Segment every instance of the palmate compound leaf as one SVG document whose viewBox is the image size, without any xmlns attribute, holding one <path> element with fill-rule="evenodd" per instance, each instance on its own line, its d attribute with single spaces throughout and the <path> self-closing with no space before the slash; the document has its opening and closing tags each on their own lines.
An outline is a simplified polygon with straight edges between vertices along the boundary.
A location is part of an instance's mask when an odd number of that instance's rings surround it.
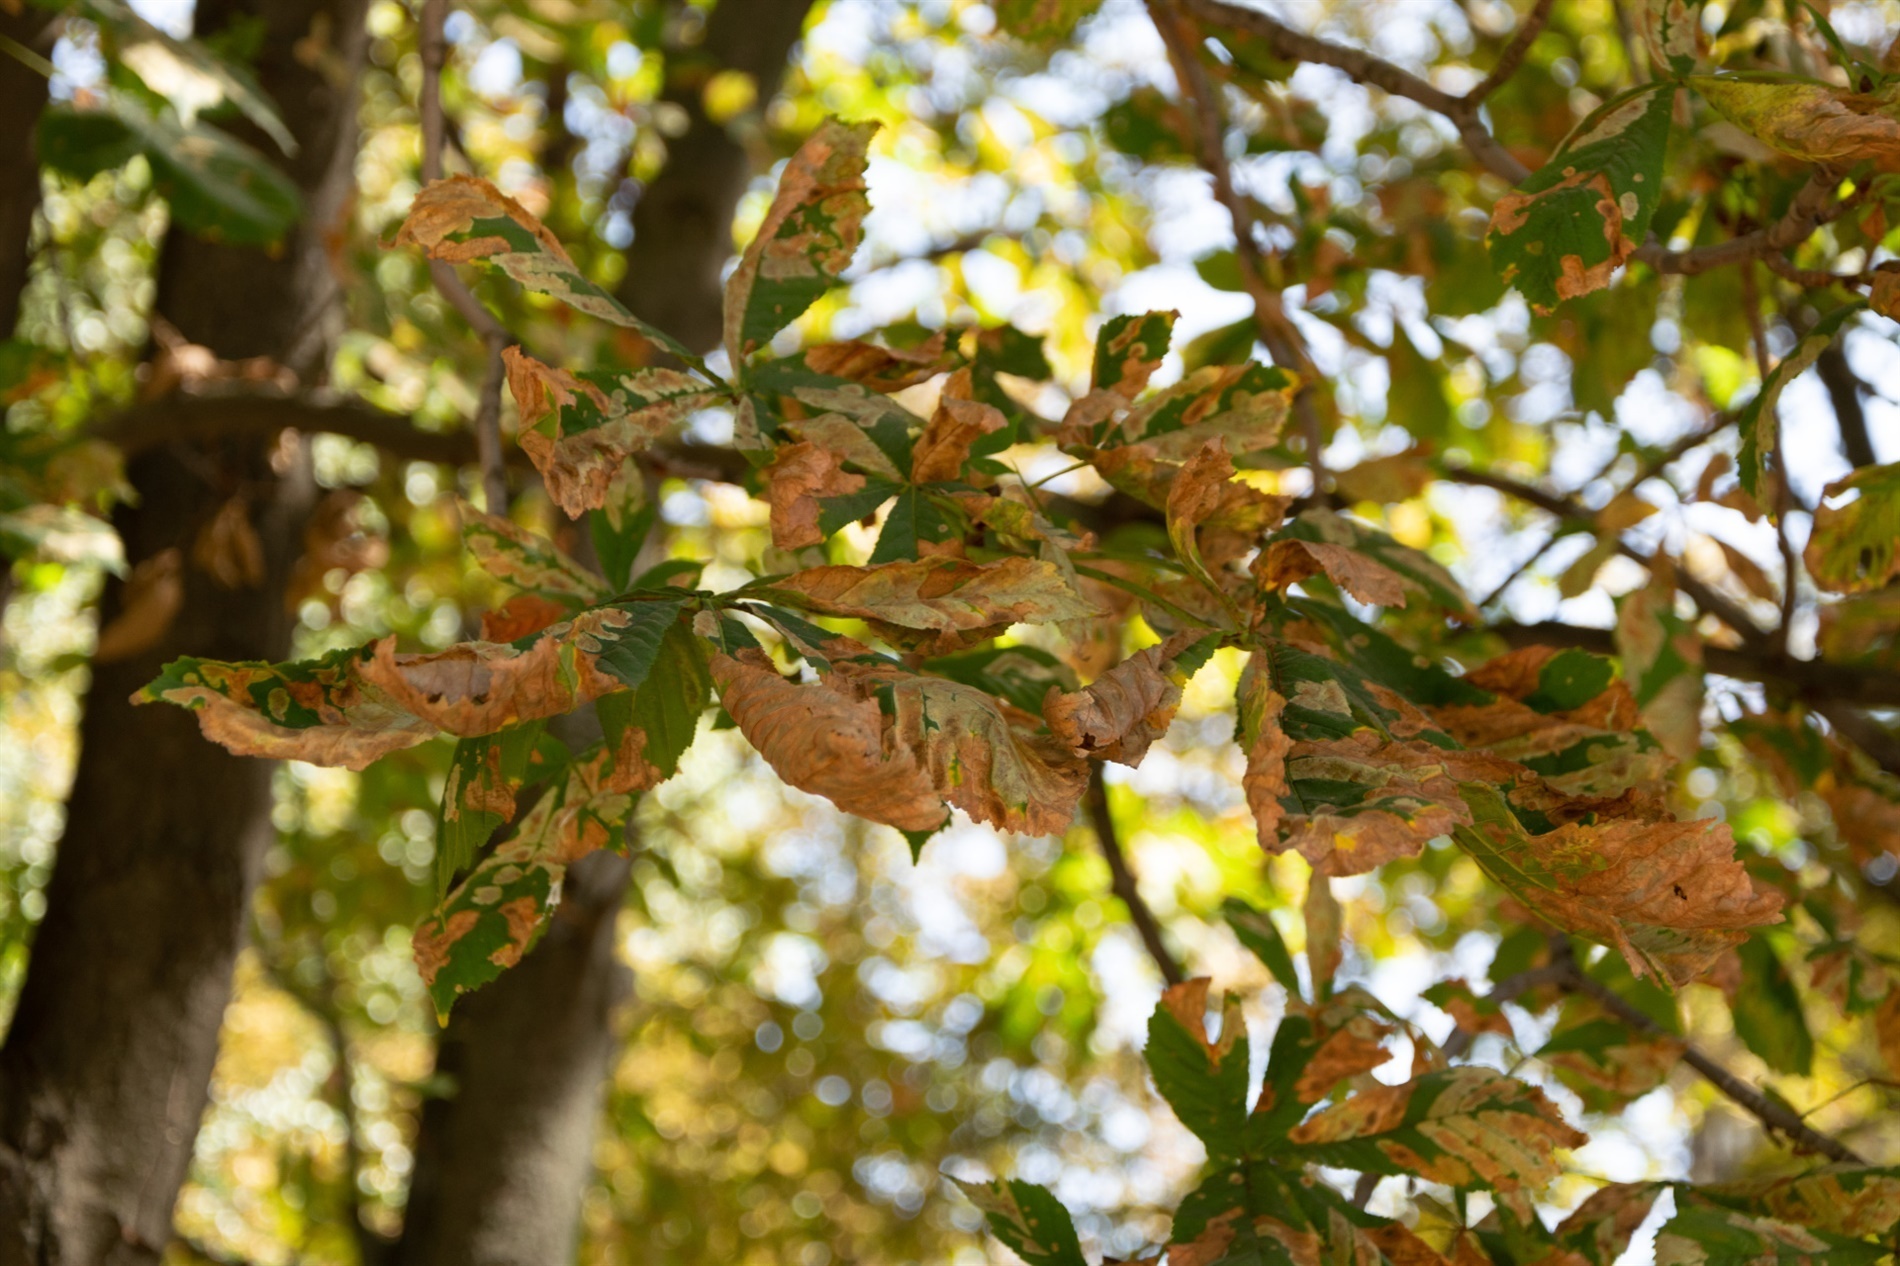
<svg viewBox="0 0 1900 1266">
<path fill-rule="evenodd" d="M 504 349 L 508 385 L 519 409 L 522 427 L 517 441 L 546 481 L 551 496 L 571 518 L 606 505 L 611 484 L 627 460 L 669 433 L 694 412 L 730 398 L 726 390 L 685 372 L 664 368 L 576 373 L 546 365 L 516 348 Z"/>
<path fill-rule="evenodd" d="M 1374 629 L 1341 624 L 1340 644 L 1355 655 L 1351 667 L 1317 652 L 1322 648 L 1269 639 L 1258 649 L 1241 678 L 1238 734 L 1249 759 L 1243 782 L 1265 849 L 1299 848 L 1322 874 L 1351 874 L 1419 851 L 1432 834 L 1449 833 L 1492 878 L 1549 923 L 1618 948 L 1635 972 L 1678 985 L 1693 979 L 1754 927 L 1779 921 L 1780 897 L 1756 887 L 1738 861 L 1727 827 L 1705 821 L 1677 822 L 1666 810 L 1661 783 L 1670 761 L 1638 730 L 1635 701 L 1608 661 L 1580 652 L 1529 647 L 1481 665 L 1459 680 L 1432 666 L 1396 660 Z M 1325 609 L 1307 602 L 1293 610 L 1317 617 Z M 1433 702 L 1421 710 L 1406 695 Z"/>
<path fill-rule="evenodd" d="M 616 845 L 639 794 L 671 777 L 692 740 L 711 687 L 705 645 L 677 618 L 647 647 L 628 647 L 617 666 L 635 688 L 596 701 L 606 739 L 563 762 L 523 758 L 524 745 L 533 751 L 540 726 L 536 724 L 459 744 L 444 793 L 443 834 L 437 848 L 468 847 L 463 860 L 439 871 L 446 879 L 489 839 L 473 834 L 485 824 L 489 832 L 514 817 L 517 789 L 548 771 L 539 795 L 414 933 L 417 964 L 440 1014 L 446 1014 L 455 997 L 495 978 L 529 948 L 557 902 L 566 866 L 595 851 Z M 451 841 L 452 809 L 463 839 Z M 547 756 L 544 739 L 537 755 Z"/>
<path fill-rule="evenodd" d="M 705 372 L 702 360 L 677 340 L 637 318 L 605 290 L 584 276 L 552 233 L 515 200 L 480 178 L 457 175 L 429 184 L 418 195 L 393 244 L 418 246 L 430 259 L 452 264 L 473 263 L 497 269 L 530 291 L 551 296 L 583 313 L 633 330 L 688 365 Z"/>
<path fill-rule="evenodd" d="M 1827 486 L 1815 511 L 1813 529 L 1803 557 L 1816 584 L 1838 593 L 1857 593 L 1879 589 L 1900 572 L 1900 463 L 1863 468 Z M 1840 500 L 1852 492 L 1853 500 Z"/>
<path fill-rule="evenodd" d="M 1794 348 L 1778 361 L 1737 417 L 1737 426 L 1742 442 L 1737 457 L 1738 475 L 1744 491 L 1772 515 L 1777 513 L 1775 498 L 1768 496 L 1763 482 L 1768 456 L 1776 450 L 1779 442 L 1777 402 L 1787 386 L 1809 369 L 1866 305 L 1857 301 L 1842 305 L 1821 318 L 1797 342 Z"/>
<path fill-rule="evenodd" d="M 1560 301 L 1601 290 L 1641 243 L 1662 196 L 1662 172 L 1676 85 L 1667 81 L 1639 87 L 1604 104 L 1585 119 L 1550 160 L 1494 205 L 1487 242 L 1495 267 L 1538 311 L 1551 312 Z"/>
<path fill-rule="evenodd" d="M 848 124 L 829 118 L 805 141 L 789 161 L 759 231 L 726 283 L 724 343 L 735 369 L 744 365 L 752 352 L 790 324 L 835 283 L 849 265 L 862 237 L 862 222 L 869 209 L 864 178 L 868 145 L 878 126 L 874 123 Z"/>
<path fill-rule="evenodd" d="M 1446 763 L 1451 742 L 1403 697 L 1342 664 L 1291 644 L 1277 641 L 1257 647 L 1243 672 L 1238 689 L 1239 738 L 1248 759 L 1243 783 L 1263 848 L 1274 853 L 1295 849 L 1308 859 L 1320 876 L 1361 874 L 1394 859 L 1417 856 L 1431 838 L 1447 834 L 1471 818 Z"/>
<path fill-rule="evenodd" d="M 1018 622 L 1041 623 L 1083 618 L 1096 613 L 1054 562 L 1012 556 L 988 564 L 941 557 L 858 566 L 836 565 L 813 568 L 772 581 L 768 591 L 775 598 L 813 613 L 864 619 L 882 636 L 904 646 L 917 646 L 939 654 L 950 653 Z"/>
<path fill-rule="evenodd" d="M 1460 784 L 1476 821 L 1453 836 L 1492 878 L 1552 925 L 1596 939 L 1620 951 L 1637 977 L 1653 976 L 1678 987 L 1694 980 L 1728 950 L 1747 939 L 1746 929 L 1782 921 L 1780 896 L 1755 886 L 1734 856 L 1735 843 L 1727 825 L 1707 821 L 1601 817 L 1592 823 L 1570 822 L 1540 834 L 1529 831 L 1494 784 L 1467 782 Z"/>
<path fill-rule="evenodd" d="M 979 689 L 954 681 L 908 672 L 894 662 L 871 656 L 835 659 L 820 680 L 800 685 L 786 680 L 757 651 L 714 655 L 711 671 L 725 707 L 747 739 L 787 784 L 827 798 L 845 811 L 913 833 L 933 831 L 948 819 L 947 801 L 980 822 L 1039 836 L 1068 827 L 1087 781 L 1087 766 L 1040 729 L 1036 718 Z"/>
<path fill-rule="evenodd" d="M 594 607 L 517 643 L 470 642 L 428 654 L 397 654 L 395 636 L 313 660 L 275 665 L 180 658 L 132 698 L 135 703 L 168 702 L 194 710 L 204 735 L 237 754 L 362 769 L 386 754 L 425 742 L 444 731 L 469 738 L 567 712 L 593 699 L 627 688 L 647 645 L 655 645 L 689 600 L 681 593 Z"/>
<path fill-rule="evenodd" d="M 1371 1173 L 1412 1175 L 1458 1187 L 1481 1186 L 1504 1192 L 1541 1188 L 1560 1173 L 1554 1149 L 1581 1146 L 1588 1137 L 1567 1125 L 1541 1090 L 1484 1068 L 1468 1066 L 1423 1075 L 1404 1085 L 1373 1087 L 1315 1114 L 1288 1132 L 1294 1158 Z"/>
<path fill-rule="evenodd" d="M 1073 1222 L 1066 1209 L 1044 1188 L 1018 1180 L 996 1179 L 984 1182 L 955 1179 L 958 1186 L 983 1213 L 993 1234 L 1030 1266 L 1087 1266 Z"/>
</svg>

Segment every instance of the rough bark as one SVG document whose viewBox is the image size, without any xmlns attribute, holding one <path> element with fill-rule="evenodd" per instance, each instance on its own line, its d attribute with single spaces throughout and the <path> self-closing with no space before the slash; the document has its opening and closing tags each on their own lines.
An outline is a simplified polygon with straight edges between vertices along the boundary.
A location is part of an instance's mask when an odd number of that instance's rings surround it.
<svg viewBox="0 0 1900 1266">
<path fill-rule="evenodd" d="M 690 123 L 682 135 L 667 142 L 667 166 L 640 195 L 632 215 L 634 238 L 619 296 L 631 309 L 696 350 L 717 347 L 721 337 L 721 271 L 732 250 L 732 213 L 752 173 L 749 156 L 726 125 L 711 120 L 703 110 L 701 89 L 710 75 L 723 68 L 744 72 L 756 82 L 761 108 L 777 93 L 792 48 L 801 32 L 813 0 L 721 0 L 707 19 L 699 46 L 671 57 L 665 98 L 685 111 Z"/>
<path fill-rule="evenodd" d="M 16 58 L 0 53 L 0 338 L 9 335 L 16 325 L 31 261 L 31 227 L 39 202 L 40 184 L 34 142 L 37 120 L 48 96 L 48 81 Z M 0 37 L 42 53 L 41 42 L 53 15 L 45 10 L 29 7 L 14 15 L 0 6 Z"/>
<path fill-rule="evenodd" d="M 438 1068 L 455 1083 L 453 1095 L 426 1103 L 418 1132 L 414 1175 L 403 1235 L 392 1256 L 400 1266 L 537 1266 L 572 1260 L 581 1202 L 590 1175 L 604 1081 L 614 1049 L 611 1015 L 628 988 L 612 934 L 630 870 L 625 858 L 598 854 L 570 870 L 563 902 L 542 942 L 498 981 L 459 1003 L 439 1045 Z M 711 348 L 720 341 L 721 269 L 731 252 L 730 224 L 752 168 L 744 148 L 699 109 L 699 86 L 711 69 L 733 68 L 755 77 L 763 104 L 775 92 L 811 5 L 809 0 L 720 0 L 684 72 L 673 75 L 669 96 L 688 110 L 693 123 L 682 137 L 669 143 L 668 162 L 635 206 L 635 233 L 620 296 L 634 311 L 696 348 Z"/>
<path fill-rule="evenodd" d="M 0 1055 L 0 1264 L 156 1263 L 170 1238 L 173 1202 L 189 1165 L 249 903 L 271 832 L 268 764 L 233 757 L 201 738 L 188 715 L 174 708 L 130 707 L 128 697 L 168 659 L 183 653 L 223 658 L 282 657 L 292 628 L 282 596 L 313 493 L 302 463 L 260 435 L 154 446 L 129 464 L 137 500 L 114 515 L 132 564 L 177 551 L 185 593 L 179 613 L 154 646 L 95 667 L 66 825 L 16 1015 Z M 201 32 L 256 14 L 267 23 L 257 74 L 302 145 L 285 166 L 304 193 L 310 213 L 278 253 L 242 250 L 172 235 L 163 246 L 157 309 L 186 336 L 227 358 L 265 355 L 309 373 L 321 372 L 335 289 L 324 244 L 351 192 L 357 78 L 364 50 L 363 0 L 200 1 Z M 208 522 L 231 499 L 240 497 L 261 552 L 258 582 L 221 585 L 193 555 Z M 100 600 L 102 627 L 125 609 L 126 589 L 113 582 Z M 312 37 L 328 42 L 322 57 L 297 44 Z"/>
</svg>

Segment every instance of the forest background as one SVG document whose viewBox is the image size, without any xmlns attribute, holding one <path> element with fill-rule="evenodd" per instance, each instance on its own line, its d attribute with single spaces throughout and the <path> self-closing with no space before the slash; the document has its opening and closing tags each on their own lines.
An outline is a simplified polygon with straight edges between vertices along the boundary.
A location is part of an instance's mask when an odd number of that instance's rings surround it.
<svg viewBox="0 0 1900 1266">
<path fill-rule="evenodd" d="M 1900 590 L 1900 376 L 1890 174 L 1900 155 L 1890 4 L 1602 0 L 1337 0 L 1266 11 L 1220 0 L 832 0 L 146 3 L 0 8 L 0 546 L 8 556 L 0 653 L 0 1262 L 828 1262 L 1115 1258 L 1426 1263 L 1881 1261 L 1900 1221 L 1893 1098 L 1900 1075 Z M 405 681 L 472 640 L 497 678 L 617 593 L 684 615 L 659 650 L 580 640 L 502 726 L 349 679 L 299 721 L 203 663 L 307 659 L 386 639 Z M 613 788 L 588 855 L 562 853 L 522 922 L 455 921 L 470 871 L 572 791 L 539 726 L 625 780 L 615 735 L 653 743 L 662 685 L 687 709 L 677 773 Z M 873 681 L 868 784 L 803 758 L 834 729 L 772 730 L 753 705 L 778 682 L 809 712 L 832 682 Z M 837 593 L 846 572 L 975 583 L 958 615 L 935 594 Z M 660 408 L 650 393 L 682 365 L 738 387 Z M 954 719 L 904 731 L 906 690 L 962 700 Z M 890 773 L 913 756 L 935 782 L 896 805 Z"/>
</svg>

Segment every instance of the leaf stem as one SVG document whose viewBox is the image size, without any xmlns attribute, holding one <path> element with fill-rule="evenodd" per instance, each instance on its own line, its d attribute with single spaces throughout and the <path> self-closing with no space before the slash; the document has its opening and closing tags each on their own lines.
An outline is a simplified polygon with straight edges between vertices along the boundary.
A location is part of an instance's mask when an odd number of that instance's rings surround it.
<svg viewBox="0 0 1900 1266">
<path fill-rule="evenodd" d="M 508 502 L 506 467 L 500 432 L 501 396 L 506 377 L 502 353 L 510 339 L 507 330 L 465 285 L 450 264 L 432 260 L 429 271 L 437 288 L 480 335 L 486 348 L 487 362 L 473 424 L 488 514 L 506 515 Z M 447 54 L 445 28 L 448 0 L 423 0 L 419 21 L 418 39 L 422 68 L 419 109 L 423 143 L 421 173 L 425 185 L 442 178 L 446 129 L 441 98 L 441 77 Z"/>
<path fill-rule="evenodd" d="M 1084 801 L 1085 810 L 1111 874 L 1111 889 L 1127 908 L 1133 925 L 1167 985 L 1174 986 L 1184 982 L 1185 974 L 1179 961 L 1165 945 L 1159 923 L 1139 891 L 1138 884 L 1120 844 L 1112 811 L 1107 797 L 1102 762 L 1094 761 L 1090 765 L 1089 784 Z"/>
</svg>

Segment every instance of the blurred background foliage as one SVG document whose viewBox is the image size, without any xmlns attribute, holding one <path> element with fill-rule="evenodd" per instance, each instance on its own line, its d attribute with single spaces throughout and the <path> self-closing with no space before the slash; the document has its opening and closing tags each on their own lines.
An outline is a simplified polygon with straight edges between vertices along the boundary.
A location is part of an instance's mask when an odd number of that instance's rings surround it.
<svg viewBox="0 0 1900 1266">
<path fill-rule="evenodd" d="M 1200 1152 L 1148 1090 L 1137 1054 L 1160 985 L 1084 822 L 1059 839 L 1012 839 L 967 824 L 937 838 L 914 866 L 901 839 L 782 786 L 731 731 L 720 731 L 638 813 L 634 886 L 618 934 L 632 981 L 584 1208 L 583 1263 L 984 1261 L 1001 1254 L 939 1172 L 1000 1172 L 1053 1185 L 1097 1251 L 1126 1256 L 1157 1240 Z M 731 231 L 743 243 L 762 215 L 774 165 L 826 115 L 877 119 L 867 243 L 850 281 L 799 322 L 801 340 L 1007 321 L 1043 337 L 1060 385 L 1080 387 L 1101 313 L 1175 307 L 1183 313 L 1167 375 L 1255 351 L 1228 224 L 1180 137 L 1172 73 L 1141 5 L 1108 0 L 1066 40 L 1013 39 L 977 0 L 834 0 L 816 5 L 777 95 L 696 55 L 707 6 L 658 0 L 470 0 L 449 18 L 451 164 L 488 175 L 549 223 L 590 276 L 616 281 L 640 192 L 685 124 L 676 94 L 688 91 L 747 148 L 756 178 Z M 1597 511 L 1664 457 L 1637 513 L 1649 538 L 1750 609 L 1775 609 L 1773 530 L 1690 490 L 1723 448 L 1670 449 L 1755 386 L 1749 317 L 1799 304 L 1743 290 L 1735 269 L 1673 279 L 1644 274 L 1540 316 L 1499 283 L 1481 244 L 1492 198 L 1442 120 L 1320 67 L 1290 68 L 1244 46 L 1227 50 L 1231 158 L 1330 395 L 1326 460 L 1361 513 L 1446 564 L 1494 615 L 1603 628 L 1646 575 L 1601 542 L 1488 490 L 1427 483 L 1400 455 L 1425 445 L 1442 460 L 1546 478 Z M 169 1261 L 355 1262 L 349 1213 L 393 1233 L 404 1209 L 418 1106 L 446 1089 L 432 1073 L 435 1020 L 410 958 L 408 931 L 427 910 L 447 741 L 383 760 L 363 775 L 291 765 L 276 772 L 275 839 Z M 97 421 L 153 393 L 157 376 L 241 377 L 244 366 L 201 365 L 149 324 L 157 243 L 189 180 L 143 150 L 88 175 L 85 154 L 48 171 L 19 335 L 0 352 L 5 421 L 0 529 L 12 557 L 0 645 L 0 1012 L 17 989 L 55 852 L 96 629 L 89 604 L 117 555 L 96 514 L 123 491 Z M 1812 898 L 1763 952 L 1794 965 L 1779 993 L 1694 986 L 1681 999 L 1684 1031 L 1828 1129 L 1893 1143 L 1891 1007 L 1840 1006 L 1815 980 L 1828 945 L 1883 980 L 1900 955 L 1892 853 L 1848 844 L 1820 796 L 1789 793 L 1743 724 L 1719 729 L 1679 776 L 1686 811 L 1727 817 L 1751 866 Z M 383 249 L 417 190 L 419 56 L 410 12 L 374 3 L 354 207 L 331 252 L 350 309 L 331 384 L 431 431 L 458 432 L 473 409 L 485 353 L 412 255 Z M 1143 892 L 1186 961 L 1247 996 L 1257 1031 L 1281 997 L 1217 916 L 1230 895 L 1271 910 L 1298 950 L 1304 863 L 1262 859 L 1241 794 L 1230 701 L 1240 659 L 1224 652 L 1196 678 L 1176 727 L 1140 770 L 1113 773 L 1110 800 Z M 467 637 L 498 592 L 462 555 L 450 497 L 474 494 L 476 474 L 326 434 L 308 441 L 324 499 L 293 594 L 299 655 L 395 633 L 423 648 Z M 1500 978 L 1518 921 L 1463 854 L 1438 848 L 1337 886 L 1348 912 L 1347 978 L 1437 1033 L 1451 1022 L 1421 991 L 1440 977 Z M 1575 1007 L 1479 1039 L 1475 1055 L 1547 1085 L 1594 1137 L 1550 1196 L 1567 1208 L 1604 1179 L 1742 1175 L 1772 1152 L 1756 1127 L 1682 1070 L 1663 1068 L 1637 1093 L 1602 1093 L 1530 1056 Z M 1489 110 L 1502 143 L 1535 155 L 1634 74 L 1626 9 L 1611 0 L 1566 0 Z M 1477 81 L 1519 18 L 1503 0 L 1302 0 L 1291 19 L 1460 87 Z M 124 60 L 125 28 L 98 9 L 68 19 L 53 55 L 55 101 L 84 104 L 109 92 L 190 118 L 202 76 Z M 713 560 L 708 577 L 772 570 L 764 507 L 727 484 L 672 478 L 658 491 L 671 555 Z M 1657 229 L 1701 242 L 1783 175 L 1718 125 L 1680 132 L 1682 167 L 1731 171 L 1732 187 L 1678 191 Z M 499 283 L 476 287 L 513 333 L 555 364 L 608 363 L 639 354 L 621 335 Z M 1821 385 L 1805 378 L 1785 393 L 1791 485 L 1803 505 L 1843 471 Z M 1900 351 L 1871 325 L 1846 339 L 1880 456 L 1900 458 Z M 1827 626 L 1804 594 L 1793 649 L 1830 637 L 1884 663 L 1891 622 L 1839 605 Z M 1735 0 L 1710 21 L 1720 47 L 1794 38 L 1779 0 Z M 1769 714 L 1762 687 L 1715 678 L 1707 708 L 1728 723 Z M 1843 37 L 1873 44 L 1900 12 L 1858 0 L 1831 9 Z M 1884 222 L 1841 221 L 1834 248 L 1871 256 L 1887 239 Z M 558 539 L 573 532 L 536 486 L 514 516 Z M 175 36 L 189 33 L 189 0 L 144 0 L 137 12 Z M 1264 475 L 1298 493 L 1305 470 Z"/>
</svg>

